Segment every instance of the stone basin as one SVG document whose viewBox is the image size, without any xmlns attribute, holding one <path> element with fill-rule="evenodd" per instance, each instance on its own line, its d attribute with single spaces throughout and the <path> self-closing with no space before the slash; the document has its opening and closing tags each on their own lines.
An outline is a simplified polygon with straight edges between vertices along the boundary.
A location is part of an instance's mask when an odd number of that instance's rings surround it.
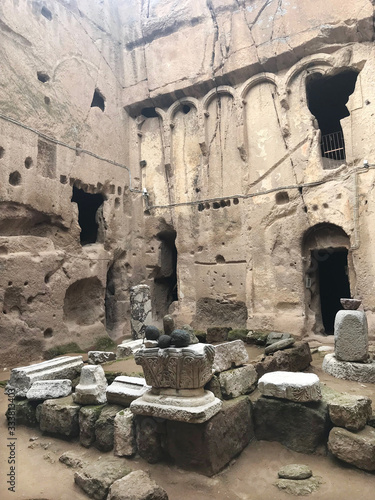
<svg viewBox="0 0 375 500">
<path fill-rule="evenodd" d="M 340 300 L 341 304 L 345 310 L 357 310 L 359 306 L 360 306 L 362 301 L 358 299 L 345 298 L 341 298 Z"/>
</svg>

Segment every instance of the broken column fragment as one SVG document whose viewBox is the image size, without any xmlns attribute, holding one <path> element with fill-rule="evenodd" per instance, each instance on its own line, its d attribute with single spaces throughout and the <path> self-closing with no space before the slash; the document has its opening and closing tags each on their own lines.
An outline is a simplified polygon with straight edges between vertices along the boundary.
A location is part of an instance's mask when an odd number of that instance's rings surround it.
<svg viewBox="0 0 375 500">
<path fill-rule="evenodd" d="M 76 391 L 73 395 L 74 402 L 83 405 L 94 405 L 101 404 L 106 402 L 106 395 L 107 383 L 103 368 L 99 365 L 89 365 L 82 368 L 80 380 L 76 388 Z"/>
<path fill-rule="evenodd" d="M 145 328 L 151 321 L 151 315 L 152 311 L 150 289 L 148 285 L 138 285 L 130 289 L 131 324 L 132 334 L 132 338 L 134 339 L 143 338 Z"/>
</svg>

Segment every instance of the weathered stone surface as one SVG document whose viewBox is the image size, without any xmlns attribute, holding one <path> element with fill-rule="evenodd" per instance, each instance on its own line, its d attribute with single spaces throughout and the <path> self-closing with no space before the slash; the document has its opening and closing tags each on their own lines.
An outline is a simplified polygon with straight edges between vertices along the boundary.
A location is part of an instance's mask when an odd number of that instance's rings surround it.
<svg viewBox="0 0 375 500">
<path fill-rule="evenodd" d="M 187 332 L 183 330 L 177 329 L 173 331 L 171 335 L 171 344 L 175 346 L 180 348 L 183 347 L 187 347 L 190 343 L 190 336 L 188 332 Z"/>
<path fill-rule="evenodd" d="M 238 367 L 248 362 L 248 356 L 245 345 L 242 340 L 235 340 L 237 341 L 228 342 L 215 346 L 215 355 L 213 365 L 213 370 L 216 374 L 232 368 Z"/>
<path fill-rule="evenodd" d="M 133 414 L 128 408 L 117 413 L 114 420 L 114 454 L 117 456 L 125 456 L 129 457 L 135 454 L 137 450 L 136 446 L 135 423 Z"/>
<path fill-rule="evenodd" d="M 95 439 L 95 424 L 100 415 L 101 412 L 105 406 L 103 405 L 98 405 L 94 406 L 85 406 L 80 409 L 79 414 L 80 444 L 85 447 L 90 447 L 94 443 Z"/>
<path fill-rule="evenodd" d="M 207 335 L 206 339 L 207 343 L 219 342 L 223 342 L 227 341 L 229 331 L 233 328 L 229 327 L 210 327 L 208 328 L 207 329 Z"/>
<path fill-rule="evenodd" d="M 20 397 L 25 397 L 33 382 L 42 380 L 68 379 L 72 380 L 78 376 L 83 366 L 82 356 L 72 357 L 66 356 L 50 360 L 24 367 L 14 368 L 11 372 L 10 380 L 7 386 L 8 387 L 15 390 L 15 396 Z"/>
<path fill-rule="evenodd" d="M 251 331 L 247 334 L 246 338 L 246 342 L 250 344 L 253 344 L 262 346 L 266 344 L 267 340 L 269 334 L 267 332 L 257 331 Z"/>
<path fill-rule="evenodd" d="M 236 399 L 224 402 L 222 410 L 210 420 L 202 424 L 192 424 L 168 421 L 166 423 L 166 448 L 168 453 L 178 466 L 187 469 L 192 469 L 209 476 L 217 473 L 223 468 L 250 443 L 254 436 L 251 404 L 248 397 L 244 396 Z"/>
<path fill-rule="evenodd" d="M 310 494 L 318 490 L 323 481 L 321 477 L 317 476 L 314 476 L 307 479 L 296 480 L 284 479 L 279 479 L 275 484 L 279 489 L 291 495 L 298 496 L 305 496 Z"/>
<path fill-rule="evenodd" d="M 36 415 L 37 402 L 26 400 L 13 400 L 13 404 L 9 404 L 5 415 L 6 415 L 8 422 L 15 422 L 16 426 L 20 425 L 24 425 L 30 427 L 34 427 L 38 425 L 38 421 Z"/>
<path fill-rule="evenodd" d="M 107 399 L 106 396 L 107 382 L 103 368 L 100 366 L 83 366 L 79 383 L 76 387 L 73 396 L 74 402 L 83 405 L 93 405 L 106 403 Z"/>
<path fill-rule="evenodd" d="M 127 357 L 132 355 L 141 348 L 142 348 L 143 343 L 143 339 L 137 339 L 139 340 L 135 340 L 127 341 L 122 343 L 117 346 L 116 357 L 117 359 Z"/>
<path fill-rule="evenodd" d="M 159 486 L 156 482 L 151 479 L 148 473 L 138 470 L 131 473 L 121 479 L 117 480 L 111 485 L 107 499 L 108 500 L 168 500 L 168 496 L 165 490 Z"/>
<path fill-rule="evenodd" d="M 83 461 L 81 457 L 77 456 L 74 452 L 69 451 L 65 452 L 59 457 L 59 462 L 64 463 L 67 467 L 74 468 L 81 468 L 85 465 L 86 465 L 85 461 Z"/>
<path fill-rule="evenodd" d="M 131 318 L 132 338 L 136 340 L 144 337 L 145 330 L 146 326 L 150 324 L 152 319 L 152 311 L 150 289 L 151 288 L 147 285 L 142 284 L 134 286 L 130 289 L 130 302 Z"/>
<path fill-rule="evenodd" d="M 359 306 L 360 306 L 362 301 L 358 299 L 345 298 L 341 298 L 340 301 L 341 304 L 345 310 L 357 310 Z"/>
<path fill-rule="evenodd" d="M 275 343 L 292 338 L 290 334 L 288 333 L 272 332 L 268 334 L 266 342 L 266 346 L 269 346 Z"/>
<path fill-rule="evenodd" d="M 375 429 L 367 425 L 365 428 L 355 433 L 339 427 L 334 427 L 329 434 L 328 447 L 330 452 L 338 458 L 359 468 L 370 471 L 375 470 Z"/>
<path fill-rule="evenodd" d="M 308 402 L 319 401 L 321 398 L 321 393 L 319 377 L 316 375 L 311 373 L 289 372 L 278 371 L 265 374 L 259 379 L 258 388 L 263 395 L 266 396 L 278 398 L 282 398 L 297 402 Z"/>
<path fill-rule="evenodd" d="M 216 397 L 219 399 L 223 399 L 223 396 L 221 392 L 221 389 L 218 375 L 213 375 L 213 376 L 209 382 L 205 385 L 204 389 L 208 391 L 211 391 L 214 395 Z"/>
<path fill-rule="evenodd" d="M 199 342 L 199 340 L 195 334 L 194 333 L 194 329 L 189 325 L 184 325 L 180 328 L 183 330 L 184 330 L 188 332 L 190 337 L 190 344 L 195 344 Z"/>
<path fill-rule="evenodd" d="M 116 355 L 114 352 L 98 351 L 89 351 L 88 354 L 88 363 L 94 365 L 99 365 L 116 359 Z"/>
<path fill-rule="evenodd" d="M 337 378 L 365 383 L 375 383 L 375 362 L 373 361 L 366 363 L 359 363 L 340 361 L 335 357 L 334 353 L 330 353 L 325 356 L 323 360 L 322 367 L 323 371 Z"/>
<path fill-rule="evenodd" d="M 171 335 L 172 332 L 175 328 L 175 323 L 173 318 L 171 315 L 167 315 L 163 317 L 163 326 L 164 334 L 167 335 Z"/>
<path fill-rule="evenodd" d="M 41 406 L 40 415 L 40 429 L 44 432 L 63 435 L 70 438 L 78 436 L 79 432 L 79 419 L 78 415 L 80 410 L 80 405 L 74 404 L 72 396 L 67 396 L 69 397 L 52 400 L 45 400 Z"/>
<path fill-rule="evenodd" d="M 366 315 L 363 311 L 341 310 L 336 313 L 334 330 L 335 346 L 335 357 L 340 361 L 344 361 L 357 362 L 366 361 L 368 357 L 368 331 Z"/>
<path fill-rule="evenodd" d="M 130 470 L 123 465 L 120 461 L 112 459 L 106 458 L 106 460 L 100 460 L 81 469 L 75 472 L 74 477 L 75 483 L 91 498 L 98 500 L 106 500 L 110 487 L 116 480 L 120 479 L 130 473 Z"/>
<path fill-rule="evenodd" d="M 72 384 L 71 380 L 67 379 L 60 380 L 49 380 L 35 381 L 31 386 L 26 395 L 27 399 L 32 400 L 41 400 L 52 399 L 61 397 L 65 397 L 71 394 L 72 390 Z"/>
<path fill-rule="evenodd" d="M 295 339 L 291 338 L 287 338 L 282 340 L 273 342 L 265 348 L 265 354 L 267 355 L 277 351 L 280 350 L 286 349 L 290 347 L 295 343 Z"/>
<path fill-rule="evenodd" d="M 286 371 L 299 372 L 305 370 L 310 365 L 312 358 L 308 342 L 295 342 L 294 347 L 279 351 L 278 351 L 272 355 L 266 357 L 266 359 L 255 364 L 258 375 L 260 377 L 267 373 L 275 371 Z"/>
<path fill-rule="evenodd" d="M 129 406 L 131 402 L 144 394 L 149 387 L 147 386 L 144 378 L 140 377 L 118 376 L 120 377 L 116 377 L 112 384 L 108 386 L 106 392 L 108 403 L 115 404 L 119 404 L 125 406 Z"/>
<path fill-rule="evenodd" d="M 321 445 L 326 443 L 328 435 L 330 422 L 328 415 L 328 408 L 326 402 L 308 403 L 298 403 L 285 400 L 269 398 L 262 396 L 255 402 L 254 411 L 255 433 L 258 440 L 277 441 L 293 450 L 304 453 L 312 453 Z"/>
<path fill-rule="evenodd" d="M 162 460 L 166 456 L 164 443 L 166 434 L 166 420 L 159 419 L 155 419 L 151 417 L 139 415 L 136 415 L 135 419 L 136 427 L 136 444 L 139 455 L 149 463 L 156 463 Z"/>
<path fill-rule="evenodd" d="M 221 372 L 218 376 L 221 392 L 225 400 L 226 399 L 232 399 L 242 395 L 248 394 L 255 389 L 258 377 L 255 369 L 253 365 L 245 365 L 245 366 Z"/>
<path fill-rule="evenodd" d="M 308 466 L 301 464 L 290 464 L 282 467 L 278 472 L 278 476 L 279 478 L 295 480 L 307 479 L 312 476 L 312 471 Z"/>
<path fill-rule="evenodd" d="M 115 405 L 106 405 L 101 412 L 99 417 L 95 423 L 95 445 L 99 450 L 104 451 L 109 451 L 113 449 L 114 443 L 114 420 L 117 413 L 123 409 L 121 406 Z"/>
<path fill-rule="evenodd" d="M 372 413 L 371 401 L 368 397 L 351 395 L 349 394 L 339 394 L 328 399 L 329 416 L 334 425 L 340 427 L 344 427 L 351 431 L 357 431 L 365 427 Z"/>
</svg>

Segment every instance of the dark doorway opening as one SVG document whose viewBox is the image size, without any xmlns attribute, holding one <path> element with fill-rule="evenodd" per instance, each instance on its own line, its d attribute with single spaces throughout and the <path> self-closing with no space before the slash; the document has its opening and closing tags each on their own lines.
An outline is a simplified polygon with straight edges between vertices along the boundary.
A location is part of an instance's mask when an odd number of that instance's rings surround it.
<svg viewBox="0 0 375 500">
<path fill-rule="evenodd" d="M 335 160 L 345 160 L 346 156 L 345 149 L 345 144 L 340 121 L 341 119 L 350 115 L 346 105 L 350 96 L 354 91 L 356 82 L 358 75 L 358 71 L 348 70 L 332 76 L 324 76 L 319 73 L 314 73 L 309 76 L 306 81 L 306 89 L 308 105 L 310 111 L 316 118 L 318 122 L 322 137 L 321 148 L 323 157 L 329 158 Z"/>
<path fill-rule="evenodd" d="M 96 242 L 98 235 L 98 224 L 96 218 L 96 214 L 99 207 L 103 204 L 104 200 L 103 195 L 99 193 L 95 194 L 91 194 L 73 186 L 73 195 L 70 201 L 77 203 L 78 207 L 78 222 L 81 228 L 80 241 L 82 246 Z"/>
<path fill-rule="evenodd" d="M 176 231 L 172 230 L 166 230 L 158 233 L 157 238 L 161 241 L 159 253 L 159 266 L 154 281 L 155 289 L 154 300 L 157 317 L 160 318 L 168 313 L 168 309 L 171 303 L 178 300 L 177 279 L 177 249 L 175 244 L 176 236 Z"/>
<path fill-rule="evenodd" d="M 326 334 L 330 335 L 334 333 L 334 322 L 336 314 L 342 307 L 340 302 L 340 298 L 350 297 L 350 288 L 348 274 L 348 250 L 344 248 L 328 248 L 326 249 L 314 250 L 312 257 L 318 264 L 319 286 L 322 320 Z"/>
</svg>

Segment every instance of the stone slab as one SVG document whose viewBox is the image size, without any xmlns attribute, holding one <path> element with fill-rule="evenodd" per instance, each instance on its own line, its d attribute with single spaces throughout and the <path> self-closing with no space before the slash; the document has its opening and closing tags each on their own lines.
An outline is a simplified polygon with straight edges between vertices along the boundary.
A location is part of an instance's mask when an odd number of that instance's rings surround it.
<svg viewBox="0 0 375 500">
<path fill-rule="evenodd" d="M 141 470 L 135 471 L 116 481 L 111 485 L 107 499 L 108 500 L 168 500 L 168 496 L 165 490 L 162 488 L 154 481 L 150 478 L 149 474 Z"/>
<path fill-rule="evenodd" d="M 94 405 L 103 404 L 107 402 L 106 396 L 107 382 L 103 368 L 99 365 L 89 365 L 82 368 L 79 384 L 76 387 L 73 396 L 74 402 L 83 405 Z"/>
<path fill-rule="evenodd" d="M 96 365 L 105 363 L 111 361 L 116 360 L 116 355 L 114 352 L 98 351 L 89 351 L 88 354 L 88 363 L 91 364 Z"/>
<path fill-rule="evenodd" d="M 14 389 L 15 397 L 25 397 L 33 382 L 40 380 L 68 379 L 73 380 L 79 375 L 84 363 L 82 356 L 65 356 L 63 357 L 57 358 L 28 366 L 15 368 L 11 372 L 10 380 L 6 388 Z"/>
<path fill-rule="evenodd" d="M 375 362 L 361 363 L 348 362 L 337 360 L 333 352 L 325 356 L 323 360 L 322 367 L 323 371 L 337 378 L 365 383 L 375 383 Z"/>
<path fill-rule="evenodd" d="M 106 392 L 108 403 L 115 404 L 119 404 L 125 406 L 129 406 L 131 402 L 143 395 L 150 387 L 146 383 L 145 379 L 140 377 L 119 376 L 115 378 L 112 384 L 108 386 Z"/>
<path fill-rule="evenodd" d="M 213 365 L 213 373 L 219 373 L 229 369 L 241 366 L 248 362 L 249 359 L 244 342 L 241 340 L 236 340 L 234 341 L 225 343 L 214 346 L 215 350 L 215 355 Z"/>
<path fill-rule="evenodd" d="M 310 373 L 292 372 L 276 371 L 264 375 L 259 379 L 258 386 L 259 391 L 265 396 L 286 399 L 297 402 L 306 402 L 319 401 L 321 397 L 320 381 L 317 375 Z"/>
<path fill-rule="evenodd" d="M 278 351 L 273 354 L 268 356 L 263 360 L 256 363 L 255 366 L 259 377 L 263 376 L 266 373 L 277 371 L 284 371 L 299 372 L 305 370 L 310 364 L 312 360 L 309 344 L 306 342 L 296 342 L 293 347 L 284 350 Z"/>
<path fill-rule="evenodd" d="M 33 382 L 32 386 L 31 386 L 26 395 L 27 399 L 32 400 L 43 400 L 52 399 L 69 396 L 72 391 L 72 381 L 68 379 L 56 380 L 41 380 Z"/>
<path fill-rule="evenodd" d="M 127 357 L 132 355 L 140 349 L 143 345 L 143 339 L 139 339 L 137 340 L 130 340 L 122 343 L 117 346 L 116 357 L 117 359 Z"/>
<path fill-rule="evenodd" d="M 208 421 L 201 424 L 194 424 L 172 421 L 166 421 L 166 450 L 177 466 L 187 469 L 196 471 L 207 476 L 212 476 L 221 470 L 249 444 L 254 437 L 254 432 L 252 420 L 252 408 L 250 400 L 246 395 L 223 403 L 221 411 Z"/>
<path fill-rule="evenodd" d="M 295 342 L 295 338 L 287 338 L 273 343 L 269 345 L 265 348 L 265 353 L 266 355 L 270 354 L 279 350 L 288 349 L 286 348 L 292 347 Z"/>
<path fill-rule="evenodd" d="M 256 387 L 257 380 L 258 378 L 257 373 L 253 365 L 245 365 L 245 366 L 222 372 L 218 375 L 219 382 L 222 396 L 226 399 L 232 399 L 252 392 Z"/>
<path fill-rule="evenodd" d="M 334 328 L 335 352 L 336 359 L 343 361 L 357 362 L 366 361 L 368 357 L 368 331 L 366 315 L 363 311 L 349 310 L 341 310 L 336 314 Z"/>
<path fill-rule="evenodd" d="M 164 418 L 170 420 L 174 420 L 191 423 L 201 423 L 207 421 L 220 411 L 223 403 L 209 391 L 203 391 L 202 395 L 189 397 L 185 396 L 166 395 L 160 394 L 156 395 L 149 389 L 144 395 L 131 403 L 130 408 L 133 413 L 138 415 L 151 416 L 157 418 Z"/>
<path fill-rule="evenodd" d="M 328 447 L 331 453 L 341 460 L 342 460 L 364 470 L 371 471 L 375 470 L 375 429 L 367 425 L 364 429 L 354 433 L 339 427 L 334 427 L 329 434 Z"/>
<path fill-rule="evenodd" d="M 276 441 L 295 451 L 305 453 L 314 453 L 319 446 L 326 444 L 328 436 L 330 424 L 328 413 L 328 407 L 326 403 L 322 401 L 313 403 L 298 403 L 291 401 L 279 399 L 269 398 L 262 396 L 255 402 L 254 409 L 255 433 L 258 440 Z"/>
<path fill-rule="evenodd" d="M 117 456 L 122 456 L 131 457 L 136 453 L 137 449 L 136 445 L 135 424 L 135 418 L 133 413 L 128 409 L 124 409 L 117 413 L 115 417 L 114 424 L 114 454 Z"/>
<path fill-rule="evenodd" d="M 291 334 L 288 333 L 272 332 L 268 334 L 266 342 L 266 346 L 269 346 L 280 341 L 292 338 Z"/>
<path fill-rule="evenodd" d="M 70 438 L 78 436 L 79 432 L 79 423 L 78 416 L 80 409 L 80 405 L 74 404 L 72 396 L 69 396 L 65 398 L 46 400 L 40 407 L 40 429 L 44 432 L 49 432 L 47 433 L 62 435 Z"/>
</svg>

